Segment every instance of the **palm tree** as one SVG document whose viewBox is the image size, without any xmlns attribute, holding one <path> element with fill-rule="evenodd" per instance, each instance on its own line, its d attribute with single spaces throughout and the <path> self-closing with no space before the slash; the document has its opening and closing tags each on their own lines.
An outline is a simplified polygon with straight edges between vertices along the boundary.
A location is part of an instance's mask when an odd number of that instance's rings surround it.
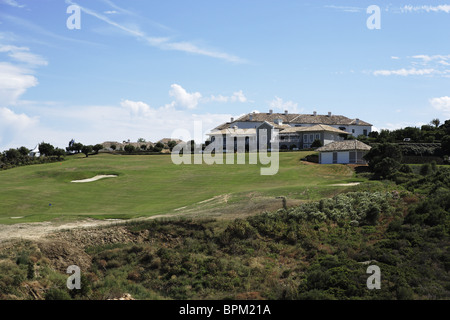
<svg viewBox="0 0 450 320">
<path fill-rule="evenodd" d="M 434 119 L 429 123 L 432 124 L 437 128 L 439 126 L 440 122 L 441 121 L 437 118 Z"/>
</svg>

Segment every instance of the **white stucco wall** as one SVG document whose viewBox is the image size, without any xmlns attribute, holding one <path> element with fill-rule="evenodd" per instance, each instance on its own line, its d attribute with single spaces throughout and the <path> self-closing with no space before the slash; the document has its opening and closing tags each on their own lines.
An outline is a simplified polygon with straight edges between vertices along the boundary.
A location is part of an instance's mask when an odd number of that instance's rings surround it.
<svg viewBox="0 0 450 320">
<path fill-rule="evenodd" d="M 320 155 L 320 163 L 323 164 L 333 164 L 333 152 L 321 152 Z M 341 152 L 337 152 L 337 163 L 340 164 L 345 164 L 349 163 L 349 152 L 347 151 L 339 151 Z"/>
<path fill-rule="evenodd" d="M 371 131 L 371 126 L 352 125 L 347 126 L 343 125 L 332 125 L 332 127 L 338 128 L 345 127 L 345 129 L 344 131 L 351 133 L 355 137 L 357 137 L 364 134 L 364 130 L 367 130 L 367 136 Z"/>
<path fill-rule="evenodd" d="M 321 152 L 320 155 L 320 163 L 323 164 L 332 164 L 333 162 L 332 163 L 333 156 L 332 152 Z"/>
</svg>

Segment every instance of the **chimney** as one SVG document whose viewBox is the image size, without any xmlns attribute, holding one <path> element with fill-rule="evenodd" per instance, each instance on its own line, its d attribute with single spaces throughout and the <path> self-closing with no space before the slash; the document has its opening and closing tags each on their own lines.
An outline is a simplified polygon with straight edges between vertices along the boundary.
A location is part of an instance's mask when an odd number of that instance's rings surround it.
<svg viewBox="0 0 450 320">
<path fill-rule="evenodd" d="M 285 115 L 288 115 L 288 110 L 286 110 L 284 111 Z"/>
<path fill-rule="evenodd" d="M 328 117 L 331 117 L 331 114 L 333 113 L 329 112 L 328 113 Z"/>
<path fill-rule="evenodd" d="M 231 117 L 230 122 L 234 122 L 234 119 L 235 118 Z"/>
<path fill-rule="evenodd" d="M 317 112 L 315 110 L 313 113 L 313 116 L 316 116 L 317 114 Z"/>
<path fill-rule="evenodd" d="M 250 114 L 249 117 L 249 121 L 252 121 L 253 119 L 253 114 Z"/>
<path fill-rule="evenodd" d="M 359 120 L 360 122 L 359 118 L 356 118 L 356 125 L 359 125 Z"/>
<path fill-rule="evenodd" d="M 272 114 L 273 112 L 273 110 L 271 108 L 269 111 L 269 114 Z"/>
</svg>

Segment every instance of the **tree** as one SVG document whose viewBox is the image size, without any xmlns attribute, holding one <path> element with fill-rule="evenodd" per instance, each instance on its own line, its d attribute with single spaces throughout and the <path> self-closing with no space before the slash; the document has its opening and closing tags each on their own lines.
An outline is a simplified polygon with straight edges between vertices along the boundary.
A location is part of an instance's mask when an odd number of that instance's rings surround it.
<svg viewBox="0 0 450 320">
<path fill-rule="evenodd" d="M 441 146 L 442 150 L 445 155 L 450 155 L 450 135 L 446 135 L 442 138 L 441 142 Z"/>
<path fill-rule="evenodd" d="M 65 150 L 60 148 L 56 148 L 54 151 L 53 155 L 58 157 L 58 159 L 60 159 L 66 155 L 66 154 Z"/>
<path fill-rule="evenodd" d="M 436 119 L 431 120 L 430 124 L 434 125 L 436 128 L 439 127 L 440 124 L 440 120 L 438 118 L 434 118 Z"/>
<path fill-rule="evenodd" d="M 170 150 L 171 152 L 172 150 L 177 144 L 177 142 L 172 140 L 167 143 L 167 144 Z"/>
<path fill-rule="evenodd" d="M 143 138 L 140 138 L 136 141 L 139 143 L 144 143 L 147 141 Z"/>
<path fill-rule="evenodd" d="M 49 156 L 53 155 L 54 150 L 54 146 L 48 143 L 42 142 L 39 146 L 39 151 L 41 155 Z"/>
<path fill-rule="evenodd" d="M 322 147 L 323 144 L 322 144 L 321 140 L 317 139 L 311 144 L 311 148 L 317 148 Z"/>
<path fill-rule="evenodd" d="M 131 154 L 131 153 L 135 151 L 135 147 L 133 145 L 129 144 L 125 146 L 124 149 L 125 151 Z"/>
<path fill-rule="evenodd" d="M 91 145 L 83 145 L 81 149 L 81 152 L 86 155 L 86 159 L 89 155 L 89 152 L 90 154 L 93 150 L 93 146 Z"/>
<path fill-rule="evenodd" d="M 99 151 L 103 149 L 103 145 L 101 144 L 97 144 L 93 146 L 93 151 L 96 153 L 94 154 L 98 154 Z"/>
<path fill-rule="evenodd" d="M 147 145 L 145 144 L 143 144 L 140 146 L 141 150 L 145 150 L 144 151 L 147 149 Z"/>
<path fill-rule="evenodd" d="M 76 153 L 80 153 L 82 149 L 83 145 L 82 143 L 74 143 L 72 146 L 72 151 L 75 151 Z"/>
<path fill-rule="evenodd" d="M 402 154 L 400 149 L 398 145 L 390 143 L 383 143 L 374 146 L 364 157 L 368 162 L 369 167 L 376 176 L 383 178 L 387 178 L 396 171 L 400 168 L 402 159 Z"/>
<path fill-rule="evenodd" d="M 110 145 L 110 147 L 112 150 L 116 150 L 117 146 L 115 144 L 111 144 L 113 145 Z"/>
<path fill-rule="evenodd" d="M 6 151 L 5 150 L 5 155 L 8 161 L 9 162 L 13 162 L 19 158 L 20 156 L 20 152 L 16 149 L 15 149 L 12 148 Z"/>
<path fill-rule="evenodd" d="M 18 149 L 19 153 L 23 156 L 27 156 L 29 154 L 30 150 L 27 148 L 23 146 Z"/>
<path fill-rule="evenodd" d="M 400 169 L 401 165 L 399 162 L 392 158 L 388 157 L 384 158 L 379 162 L 374 165 L 373 171 L 376 175 L 377 176 L 384 179 L 387 179 L 397 171 Z"/>
</svg>

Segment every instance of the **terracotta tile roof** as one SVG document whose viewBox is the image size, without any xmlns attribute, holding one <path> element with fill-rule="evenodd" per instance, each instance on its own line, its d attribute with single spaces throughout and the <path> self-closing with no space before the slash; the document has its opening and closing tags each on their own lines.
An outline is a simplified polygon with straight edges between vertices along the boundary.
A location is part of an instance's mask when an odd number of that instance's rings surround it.
<svg viewBox="0 0 450 320">
<path fill-rule="evenodd" d="M 344 141 L 336 141 L 328 144 L 317 149 L 315 151 L 322 152 L 345 151 L 354 150 L 367 151 L 371 149 L 371 147 L 358 140 L 346 140 Z"/>
</svg>

